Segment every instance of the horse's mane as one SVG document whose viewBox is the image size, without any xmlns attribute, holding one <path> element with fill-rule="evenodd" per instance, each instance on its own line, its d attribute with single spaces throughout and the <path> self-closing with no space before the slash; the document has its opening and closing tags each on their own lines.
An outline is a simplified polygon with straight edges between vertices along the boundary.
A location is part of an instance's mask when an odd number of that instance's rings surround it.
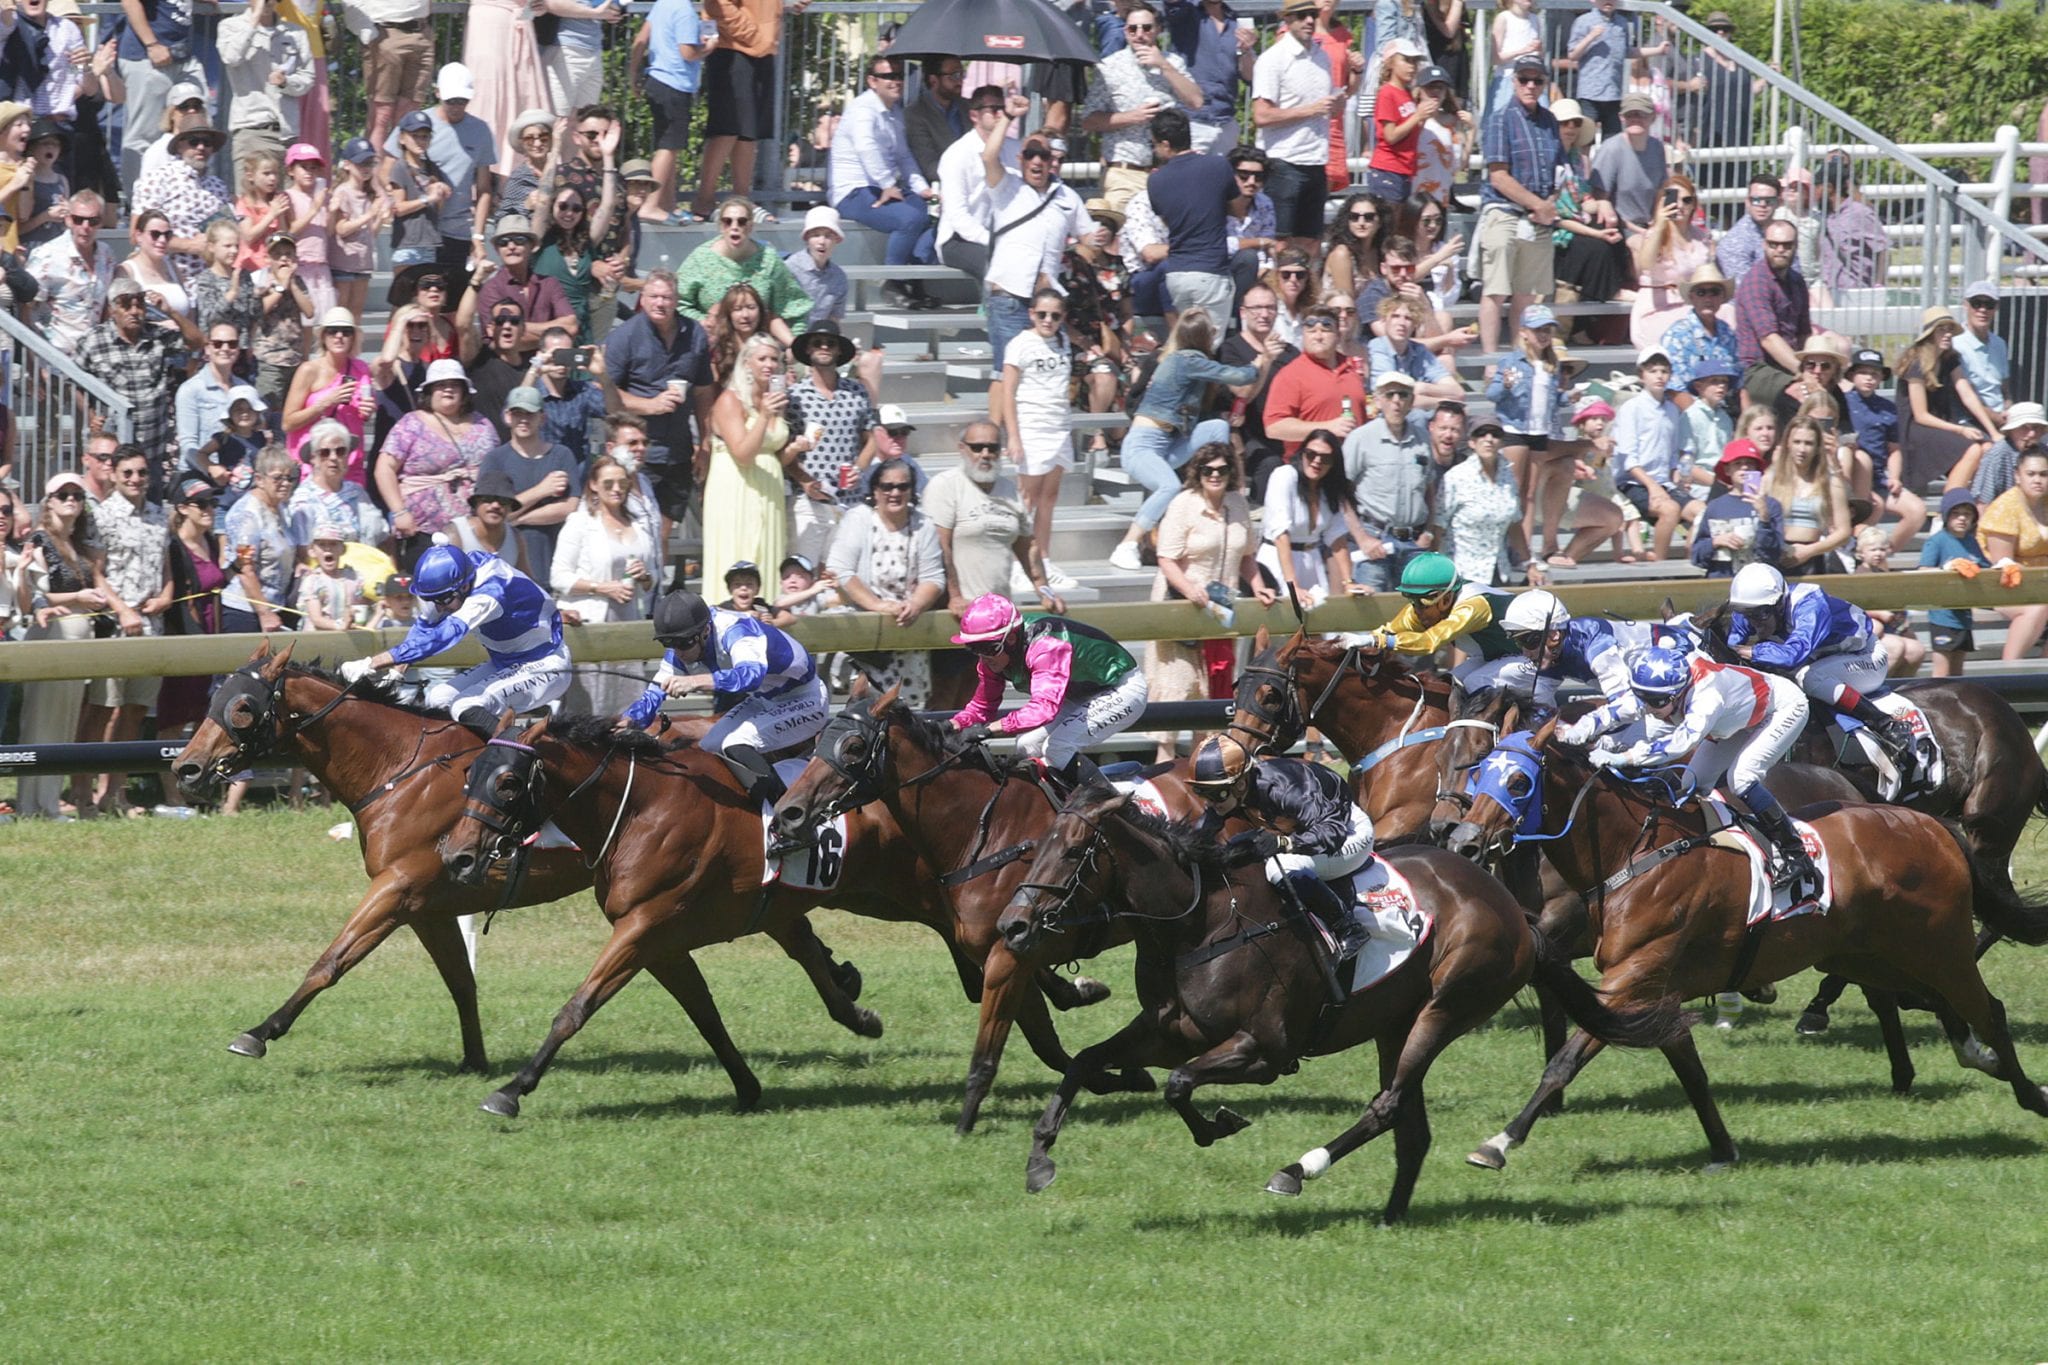
<svg viewBox="0 0 2048 1365">
<path fill-rule="evenodd" d="M 902 702 L 898 701 L 890 704 L 882 714 L 884 719 L 905 729 L 921 747 L 947 757 L 956 756 L 967 747 L 959 732 L 949 722 L 931 719 L 921 715 Z"/>
<path fill-rule="evenodd" d="M 398 679 L 379 677 L 373 674 L 357 682 L 351 695 L 424 719 L 447 721 L 452 719 L 446 710 L 405 702 L 398 698 Z M 340 688 L 347 686 L 338 676 L 316 663 L 293 662 L 286 666 L 286 675 L 310 678 Z"/>
<path fill-rule="evenodd" d="M 557 716 L 548 723 L 548 735 L 565 743 L 581 747 L 603 749 L 641 758 L 656 758 L 671 755 L 673 746 L 654 735 L 639 729 L 617 727 L 615 715 L 569 713 Z"/>
<path fill-rule="evenodd" d="M 1175 861 L 1191 869 L 1221 874 L 1224 870 L 1221 847 L 1202 830 L 1200 822 L 1175 820 L 1144 809 L 1133 803 L 1126 803 L 1117 814 L 1140 833 L 1162 843 Z M 1088 799 L 1104 799 L 1114 793 L 1107 786 L 1092 786 L 1084 790 Z"/>
<path fill-rule="evenodd" d="M 1448 696 L 1452 686 L 1449 675 L 1433 667 L 1412 665 L 1391 652 L 1382 652 L 1374 672 L 1378 680 L 1384 682 L 1411 681 L 1427 693 L 1441 693 Z M 1315 638 L 1304 640 L 1297 650 L 1295 657 L 1306 654 L 1321 660 L 1340 664 L 1351 647 L 1336 639 Z"/>
</svg>

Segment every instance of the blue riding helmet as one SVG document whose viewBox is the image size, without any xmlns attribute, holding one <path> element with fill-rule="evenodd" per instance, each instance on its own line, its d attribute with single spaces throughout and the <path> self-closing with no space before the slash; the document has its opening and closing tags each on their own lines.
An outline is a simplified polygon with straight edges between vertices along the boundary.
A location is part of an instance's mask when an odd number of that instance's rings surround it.
<svg viewBox="0 0 2048 1365">
<path fill-rule="evenodd" d="M 425 602 L 468 591 L 474 585 L 476 569 L 467 553 L 457 547 L 435 544 L 421 555 L 415 568 L 412 587 L 416 597 Z"/>
<path fill-rule="evenodd" d="M 1516 818 L 1515 832 L 1518 837 L 1540 834 L 1542 830 L 1542 808 L 1541 793 L 1543 761 L 1533 745 L 1531 732 L 1524 730 L 1504 736 L 1489 754 L 1473 768 L 1465 786 L 1466 795 L 1473 797 L 1488 796 Z"/>
<path fill-rule="evenodd" d="M 1655 707 L 1684 698 L 1692 686 L 1693 678 L 1689 662 L 1685 655 L 1675 648 L 1651 647 L 1639 651 L 1630 662 L 1630 687 L 1637 697 L 1647 705 Z"/>
</svg>

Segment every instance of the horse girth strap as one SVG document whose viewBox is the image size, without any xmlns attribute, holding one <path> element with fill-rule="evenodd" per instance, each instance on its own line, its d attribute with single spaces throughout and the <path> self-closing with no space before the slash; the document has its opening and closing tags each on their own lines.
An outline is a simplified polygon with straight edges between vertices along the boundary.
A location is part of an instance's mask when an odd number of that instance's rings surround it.
<svg viewBox="0 0 2048 1365">
<path fill-rule="evenodd" d="M 1037 839 L 1029 839 L 987 855 L 941 876 L 938 882 L 943 888 L 958 886 L 1000 869 L 1032 853 L 1037 848 Z"/>
<path fill-rule="evenodd" d="M 1287 926 L 1282 922 L 1250 925 L 1230 936 L 1184 954 L 1175 960 L 1177 969 L 1185 970 L 1205 964 L 1262 938 L 1281 932 Z"/>
<path fill-rule="evenodd" d="M 1448 726 L 1438 726 L 1403 734 L 1377 747 L 1360 758 L 1350 769 L 1355 773 L 1365 773 L 1396 753 L 1411 747 L 1440 740 L 1448 733 Z"/>
<path fill-rule="evenodd" d="M 414 777 L 435 768 L 448 769 L 456 759 L 481 751 L 483 746 L 479 745 L 474 749 L 466 749 L 433 757 L 402 771 L 380 783 L 364 796 L 346 807 L 352 817 L 359 817 L 363 811 Z"/>
<path fill-rule="evenodd" d="M 1635 857 L 1622 869 L 1592 889 L 1591 896 L 1603 899 L 1632 881 L 1697 848 L 1714 845 L 1716 841 L 1713 833 L 1684 837 L 1672 843 Z"/>
</svg>

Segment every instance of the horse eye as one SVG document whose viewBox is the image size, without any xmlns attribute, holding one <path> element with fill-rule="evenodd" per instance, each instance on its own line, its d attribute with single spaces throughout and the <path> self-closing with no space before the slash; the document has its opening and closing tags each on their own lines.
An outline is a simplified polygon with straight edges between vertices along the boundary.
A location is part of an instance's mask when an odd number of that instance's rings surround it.
<svg viewBox="0 0 2048 1365">
<path fill-rule="evenodd" d="M 1528 774 L 1518 771 L 1508 778 L 1505 785 L 1510 796 L 1518 800 L 1527 796 L 1533 788 L 1533 783 Z"/>
</svg>

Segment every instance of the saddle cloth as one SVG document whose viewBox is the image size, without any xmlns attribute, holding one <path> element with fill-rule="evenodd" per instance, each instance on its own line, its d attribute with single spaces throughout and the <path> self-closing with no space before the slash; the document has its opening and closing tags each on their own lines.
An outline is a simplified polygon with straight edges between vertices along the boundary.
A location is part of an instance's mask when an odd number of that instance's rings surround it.
<svg viewBox="0 0 2048 1365">
<path fill-rule="evenodd" d="M 763 803 L 761 829 L 763 845 L 762 886 L 775 885 L 797 890 L 826 891 L 835 890 L 841 879 L 848 838 L 847 817 L 842 813 L 815 831 L 817 835 L 809 847 L 795 850 L 779 858 L 769 858 L 766 851 L 772 839 L 771 806 Z M 785 787 L 794 783 L 808 764 L 806 757 L 774 761 L 775 772 Z"/>
<path fill-rule="evenodd" d="M 1428 942 L 1434 927 L 1434 915 L 1420 907 L 1407 879 L 1384 858 L 1377 857 L 1353 878 L 1355 912 L 1365 922 L 1371 937 L 1348 963 L 1350 974 L 1349 994 L 1359 994 L 1385 978 Z M 1338 946 L 1326 927 L 1317 922 L 1318 931 L 1323 934 L 1327 952 L 1335 954 Z"/>
<path fill-rule="evenodd" d="M 1812 825 L 1795 819 L 1792 823 L 1821 875 L 1820 896 L 1803 898 L 1795 904 L 1786 889 L 1773 886 L 1770 874 L 1770 846 L 1739 821 L 1723 795 L 1718 791 L 1705 799 L 1706 808 L 1726 827 L 1713 834 L 1715 844 L 1745 853 L 1750 865 L 1750 894 L 1745 923 L 1752 926 L 1765 919 L 1780 921 L 1811 913 L 1825 914 L 1832 906 L 1834 891 L 1831 864 L 1825 847 Z"/>
<path fill-rule="evenodd" d="M 1112 781 L 1116 791 L 1130 794 L 1132 807 L 1161 819 L 1171 818 L 1164 795 L 1151 780 L 1119 780 Z"/>
<path fill-rule="evenodd" d="M 1839 732 L 1839 744 L 1844 751 L 1857 751 L 1877 773 L 1880 799 L 1889 802 L 1911 798 L 1923 792 L 1940 789 L 1945 780 L 1945 758 L 1922 709 L 1909 704 L 1902 715 L 1917 745 L 1923 743 L 1933 756 L 1929 763 L 1916 768 L 1914 786 L 1903 790 L 1902 778 L 1890 756 L 1859 720 L 1837 713 L 1833 718 Z"/>
</svg>

